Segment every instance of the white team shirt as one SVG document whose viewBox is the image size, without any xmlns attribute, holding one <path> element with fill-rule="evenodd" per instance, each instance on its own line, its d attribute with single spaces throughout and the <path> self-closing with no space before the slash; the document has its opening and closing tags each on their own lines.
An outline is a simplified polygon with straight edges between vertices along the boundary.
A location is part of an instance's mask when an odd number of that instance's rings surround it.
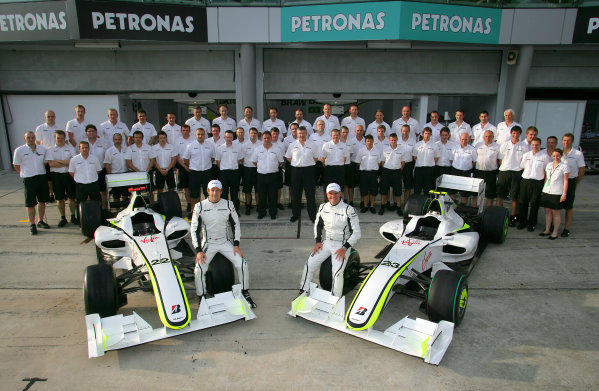
<svg viewBox="0 0 599 391">
<path fill-rule="evenodd" d="M 385 137 L 383 140 L 378 139 L 378 137 L 374 137 L 374 139 L 373 143 L 374 147 L 378 148 L 382 151 L 385 147 L 390 146 L 390 142 L 388 138 Z"/>
<path fill-rule="evenodd" d="M 298 128 L 302 126 L 306 128 L 307 134 L 308 137 L 314 133 L 314 131 L 311 124 L 307 121 L 304 119 L 300 122 L 302 123 L 298 123 L 297 120 L 293 121 L 293 122 L 298 124 Z"/>
<path fill-rule="evenodd" d="M 202 117 L 198 120 L 195 119 L 195 117 L 191 117 L 185 121 L 185 125 L 186 124 L 190 126 L 191 134 L 195 135 L 197 129 L 200 128 L 204 129 L 207 135 L 210 131 L 211 129 L 210 123 L 206 118 Z"/>
<path fill-rule="evenodd" d="M 348 138 L 346 144 L 347 145 L 351 148 L 350 151 L 350 161 L 354 163 L 360 163 L 360 161 L 357 155 L 361 147 L 361 146 L 365 145 L 365 140 L 364 136 L 361 140 L 359 140 L 355 137 L 353 138 Z"/>
<path fill-rule="evenodd" d="M 435 125 L 434 126 L 431 122 L 427 122 L 423 128 L 423 129 L 427 127 L 428 127 L 432 129 L 432 133 L 431 140 L 435 142 L 440 141 L 440 132 L 444 125 L 439 122 Z"/>
<path fill-rule="evenodd" d="M 394 150 L 391 146 L 384 147 L 386 148 L 383 151 L 384 164 L 383 167 L 385 168 L 394 170 L 402 168 L 402 163 L 406 161 L 406 146 L 398 144 Z"/>
<path fill-rule="evenodd" d="M 45 175 L 46 171 L 44 163 L 45 156 L 47 149 L 41 145 L 36 145 L 34 151 L 26 144 L 15 149 L 13 159 L 13 165 L 17 165 L 20 166 L 20 178 L 26 178 L 41 175 Z"/>
<path fill-rule="evenodd" d="M 568 173 L 568 179 L 570 174 L 569 170 L 568 165 L 562 162 L 555 167 L 553 167 L 553 161 L 547 164 L 545 171 L 545 180 L 542 192 L 549 194 L 556 195 L 560 195 L 564 194 L 564 174 Z"/>
<path fill-rule="evenodd" d="M 410 138 L 407 139 L 409 140 L 403 140 L 400 135 L 397 143 L 399 147 L 400 146 L 402 146 L 406 151 L 405 162 L 412 162 L 413 160 L 413 149 L 415 145 L 416 141 Z"/>
<path fill-rule="evenodd" d="M 320 158 L 320 154 L 322 150 L 322 146 L 327 142 L 331 140 L 330 134 L 327 135 L 326 132 L 321 135 L 319 133 L 315 132 L 310 136 L 309 141 L 311 141 L 315 145 L 319 155 L 318 158 Z"/>
<path fill-rule="evenodd" d="M 484 142 L 478 142 L 475 147 L 477 152 L 478 158 L 476 162 L 476 169 L 484 171 L 492 171 L 497 170 L 498 166 L 498 162 L 500 150 L 500 145 L 494 142 L 487 146 Z"/>
<path fill-rule="evenodd" d="M 122 141 L 125 142 L 127 141 L 127 138 L 130 134 L 128 129 L 125 123 L 119 121 L 115 124 L 113 124 L 108 120 L 100 124 L 98 128 L 98 136 L 104 140 L 108 143 L 113 144 L 113 137 L 115 133 L 120 133 L 122 137 Z"/>
<path fill-rule="evenodd" d="M 484 133 L 489 130 L 493 132 L 494 138 L 493 136 L 494 141 L 497 137 L 497 130 L 495 126 L 488 122 L 483 127 L 481 123 L 476 124 L 472 129 L 473 136 L 472 145 L 476 145 L 479 143 L 484 142 Z"/>
<path fill-rule="evenodd" d="M 74 119 L 68 121 L 65 127 L 65 132 L 73 134 L 75 142 L 75 146 L 78 147 L 80 141 L 87 141 L 87 136 L 85 132 L 85 127 L 90 123 L 85 119 L 80 124 L 75 117 Z M 68 142 L 68 135 L 67 140 Z"/>
<path fill-rule="evenodd" d="M 528 151 L 530 152 L 525 153 L 522 159 L 521 164 L 521 168 L 524 170 L 522 174 L 522 178 L 524 179 L 543 180 L 545 175 L 545 170 L 548 164 L 552 162 L 552 160 L 547 154 L 540 150 L 536 155 L 532 151 Z"/>
<path fill-rule="evenodd" d="M 260 121 L 254 118 L 253 117 L 249 123 L 245 117 L 244 118 L 238 121 L 237 126 L 243 128 L 245 133 L 245 139 L 249 141 L 249 131 L 251 127 L 256 128 L 259 132 L 261 129 L 261 125 Z"/>
<path fill-rule="evenodd" d="M 392 132 L 391 126 L 387 123 L 384 121 L 380 124 L 376 122 L 376 120 L 372 122 L 367 126 L 364 136 L 365 135 L 372 135 L 374 139 L 378 136 L 378 132 L 377 129 L 379 125 L 381 125 L 385 126 L 386 131 L 385 133 L 385 137 L 389 137 Z M 355 136 L 355 131 L 354 133 L 354 138 Z"/>
<path fill-rule="evenodd" d="M 459 126 L 456 121 L 454 121 L 448 125 L 449 130 L 450 128 L 451 140 L 457 143 L 458 144 L 460 144 L 460 140 L 461 134 L 466 133 L 470 136 L 471 140 L 473 137 L 473 133 L 470 125 L 467 123 L 463 121 Z"/>
<path fill-rule="evenodd" d="M 220 170 L 238 170 L 239 166 L 239 161 L 243 159 L 241 144 L 232 144 L 230 147 L 225 144 L 219 146 L 216 150 L 216 161 L 220 163 Z"/>
<path fill-rule="evenodd" d="M 295 139 L 291 133 L 290 133 L 284 138 L 283 143 L 285 153 L 286 152 L 289 146 L 296 141 L 297 141 L 297 136 Z"/>
<path fill-rule="evenodd" d="M 340 125 L 345 126 L 349 129 L 349 133 L 348 137 L 352 136 L 352 134 L 355 138 L 355 127 L 358 125 L 362 125 L 364 130 L 365 128 L 366 130 L 366 124 L 363 118 L 362 118 L 358 116 L 354 119 L 350 116 L 346 116 L 348 117 L 343 118 Z"/>
<path fill-rule="evenodd" d="M 317 148 L 319 147 L 312 142 L 308 140 L 306 140 L 303 146 L 299 140 L 297 140 L 289 146 L 286 152 L 285 156 L 287 159 L 291 159 L 291 165 L 294 167 L 306 167 L 315 165 L 315 159 L 320 159 L 320 153 Z"/>
<path fill-rule="evenodd" d="M 349 149 L 344 143 L 339 141 L 336 145 L 332 140 L 325 143 L 322 147 L 321 158 L 325 159 L 324 165 L 329 166 L 341 166 L 345 165 L 345 161 L 349 159 Z"/>
<path fill-rule="evenodd" d="M 242 146 L 242 156 L 244 160 L 242 165 L 245 167 L 256 167 L 253 163 L 253 159 L 254 153 L 257 148 L 262 145 L 262 141 L 258 139 L 253 143 L 248 139 Z"/>
<path fill-rule="evenodd" d="M 70 160 L 74 156 L 78 154 L 75 149 L 70 143 L 65 143 L 64 147 L 59 147 L 55 145 L 52 147 L 47 149 L 45 155 L 45 161 L 66 160 Z M 64 166 L 60 167 L 50 167 L 50 172 L 63 173 L 68 173 L 68 166 Z"/>
<path fill-rule="evenodd" d="M 283 121 L 279 119 L 278 118 L 273 121 L 269 118 L 262 123 L 262 128 L 261 132 L 270 131 L 273 127 L 277 127 L 279 129 L 279 133 L 283 135 L 287 134 L 287 130 Z"/>
<path fill-rule="evenodd" d="M 340 129 L 340 125 L 339 120 L 337 116 L 331 114 L 329 118 L 327 119 L 324 114 L 318 117 L 317 117 L 315 121 L 314 120 L 313 128 L 316 129 L 316 124 L 317 124 L 319 120 L 323 120 L 325 124 L 325 127 L 324 134 L 330 136 L 332 129 Z"/>
<path fill-rule="evenodd" d="M 142 142 L 147 145 L 149 144 L 151 137 L 155 137 L 157 134 L 155 127 L 151 123 L 147 122 L 143 125 L 139 122 L 136 122 L 131 128 L 130 134 L 132 138 L 135 131 L 142 131 L 143 135 L 144 135 L 143 138 Z"/>
<path fill-rule="evenodd" d="M 159 143 L 152 146 L 152 152 L 151 157 L 156 159 L 156 162 L 161 169 L 167 169 L 169 166 L 173 157 L 176 157 L 178 154 L 176 147 L 168 143 L 167 142 L 163 148 Z"/>
<path fill-rule="evenodd" d="M 214 145 L 215 149 L 220 146 L 226 143 L 226 140 L 223 138 L 225 137 L 221 137 L 216 141 L 215 142 L 214 137 L 210 137 L 205 141 Z"/>
<path fill-rule="evenodd" d="M 439 159 L 437 162 L 437 166 L 450 167 L 453 160 L 453 150 L 460 147 L 450 140 L 448 140 L 444 145 L 441 141 L 437 141 L 436 144 L 438 149 L 440 153 Z"/>
<path fill-rule="evenodd" d="M 172 126 L 168 123 L 162 127 L 161 130 L 165 132 L 167 135 L 167 142 L 172 145 L 176 144 L 177 139 L 181 137 L 181 126 L 175 123 L 176 124 Z"/>
<path fill-rule="evenodd" d="M 517 143 L 518 144 L 513 144 L 511 140 L 510 140 L 500 145 L 500 152 L 498 158 L 502 160 L 501 164 L 499 168 L 500 171 L 520 171 L 520 164 L 523 156 L 528 150 L 522 141 Z"/>
<path fill-rule="evenodd" d="M 371 171 L 379 169 L 379 164 L 384 161 L 383 153 L 380 149 L 373 146 L 369 151 L 365 144 L 360 149 L 358 153 L 358 157 L 360 162 L 360 171 Z"/>
<path fill-rule="evenodd" d="M 224 132 L 228 130 L 235 132 L 236 128 L 236 122 L 233 118 L 229 117 L 225 119 L 219 116 L 219 117 L 215 118 L 212 122 L 213 125 L 219 125 L 219 126 L 221 130 L 221 134 L 224 135 Z"/>
<path fill-rule="evenodd" d="M 420 130 L 419 123 L 416 119 L 410 117 L 407 122 L 401 117 L 392 122 L 392 130 L 397 134 L 400 139 L 401 137 L 401 130 L 402 126 L 407 124 L 410 128 L 410 132 L 409 139 L 415 143 L 416 141 L 416 136 L 419 135 Z"/>
<path fill-rule="evenodd" d="M 189 166 L 190 170 L 199 171 L 205 171 L 212 168 L 212 162 L 215 157 L 215 148 L 214 143 L 210 143 L 205 141 L 201 144 L 196 138 L 193 142 L 189 144 L 186 150 L 183 155 L 183 159 L 189 159 Z"/>
<path fill-rule="evenodd" d="M 466 171 L 471 170 L 477 160 L 477 154 L 476 150 L 472 145 L 468 144 L 466 147 L 462 148 L 461 145 L 454 149 L 454 158 L 452 164 L 453 167 L 459 170 Z"/>
<path fill-rule="evenodd" d="M 142 144 L 141 148 L 136 146 L 138 145 L 133 144 L 128 147 L 125 152 L 125 160 L 131 160 L 133 166 L 142 172 L 147 172 L 147 168 L 149 164 L 151 159 L 152 153 L 151 147 L 147 144 Z"/>
<path fill-rule="evenodd" d="M 256 165 L 258 174 L 268 174 L 278 172 L 279 167 L 280 163 L 283 163 L 283 157 L 279 149 L 271 146 L 268 150 L 264 145 L 260 145 L 259 147 L 255 149 L 254 154 L 252 160 Z"/>
<path fill-rule="evenodd" d="M 43 123 L 36 127 L 35 132 L 36 140 L 41 140 L 41 145 L 47 148 L 51 148 L 55 145 L 54 132 L 58 129 L 56 125 L 50 127 L 47 123 Z M 68 143 L 68 138 L 67 141 Z"/>
<path fill-rule="evenodd" d="M 579 168 L 585 167 L 584 156 L 582 152 L 573 148 L 569 153 L 562 156 L 562 162 L 566 162 L 568 166 L 569 178 L 577 178 L 579 174 Z"/>
<path fill-rule="evenodd" d="M 517 126 L 522 127 L 519 123 L 515 122 L 514 121 L 511 125 L 507 125 L 505 121 L 497 124 L 496 131 L 496 138 L 497 136 L 496 142 L 500 145 L 501 145 L 507 141 L 510 141 L 511 137 L 511 131 L 512 127 Z"/>
<path fill-rule="evenodd" d="M 415 167 L 430 167 L 435 166 L 435 158 L 440 158 L 440 152 L 437 147 L 434 141 L 433 142 L 431 138 L 428 143 L 422 140 L 415 144 L 412 152 L 412 156 L 416 158 L 415 163 Z"/>
<path fill-rule="evenodd" d="M 92 145 L 91 141 L 88 141 L 89 145 L 89 155 L 93 155 L 97 157 L 98 161 L 103 162 L 105 157 L 105 153 L 106 151 L 112 143 L 108 144 L 103 139 L 97 138 L 95 142 Z"/>
<path fill-rule="evenodd" d="M 98 181 L 98 172 L 101 171 L 102 167 L 99 160 L 95 156 L 90 153 L 86 159 L 80 154 L 73 157 L 70 161 L 68 170 L 70 173 L 74 173 L 74 179 L 76 183 L 85 184 L 89 184 Z"/>
<path fill-rule="evenodd" d="M 127 147 L 121 146 L 120 152 L 114 145 L 107 149 L 105 155 L 103 164 L 109 164 L 111 173 L 123 173 L 129 171 L 125 161 Z"/>
</svg>

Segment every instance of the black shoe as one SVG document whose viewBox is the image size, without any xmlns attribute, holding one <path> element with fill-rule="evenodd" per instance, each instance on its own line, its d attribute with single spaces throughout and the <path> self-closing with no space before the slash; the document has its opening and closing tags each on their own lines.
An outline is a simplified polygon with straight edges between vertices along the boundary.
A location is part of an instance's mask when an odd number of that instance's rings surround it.
<svg viewBox="0 0 599 391">
<path fill-rule="evenodd" d="M 522 229 L 526 228 L 526 224 L 522 222 L 521 222 L 517 225 L 517 229 L 519 230 L 523 230 Z"/>
<path fill-rule="evenodd" d="M 76 215 L 71 215 L 70 222 L 75 225 L 79 225 L 80 224 L 78 219 L 74 216 Z"/>
<path fill-rule="evenodd" d="M 40 220 L 37 225 L 37 227 L 46 229 L 50 229 L 50 227 L 45 221 L 41 220 Z"/>
<path fill-rule="evenodd" d="M 256 308 L 257 306 L 257 305 L 252 299 L 250 295 L 248 290 L 243 290 L 241 291 L 243 296 L 250 306 L 252 308 Z"/>
<path fill-rule="evenodd" d="M 36 224 L 31 224 L 30 227 L 30 231 L 31 235 L 36 235 L 37 233 L 37 229 L 35 225 Z"/>
<path fill-rule="evenodd" d="M 391 211 L 392 209 L 391 210 L 391 206 L 390 202 L 387 202 L 384 206 L 387 210 Z"/>
<path fill-rule="evenodd" d="M 553 237 L 555 236 L 549 236 L 548 239 L 550 240 L 554 240 L 558 239 L 558 236 Z"/>
<path fill-rule="evenodd" d="M 551 231 L 550 233 L 540 232 L 542 233 L 538 233 L 540 234 L 538 235 L 542 237 L 551 235 Z"/>
<path fill-rule="evenodd" d="M 292 202 L 288 203 L 288 209 L 292 209 L 292 203 L 290 203 Z"/>
<path fill-rule="evenodd" d="M 278 205 L 277 203 L 277 208 L 282 211 L 283 210 L 285 209 L 283 205 L 279 203 Z"/>
<path fill-rule="evenodd" d="M 509 223 L 509 227 L 515 227 L 517 223 L 518 220 L 516 216 L 512 216 Z"/>
<path fill-rule="evenodd" d="M 365 213 L 368 209 L 367 207 L 363 206 L 361 206 L 360 211 L 360 213 Z"/>
<path fill-rule="evenodd" d="M 569 237 L 570 235 L 570 231 L 568 229 L 564 229 L 561 234 L 560 236 L 563 237 Z"/>
<path fill-rule="evenodd" d="M 372 214 L 376 214 L 376 210 L 374 206 L 371 206 L 369 209 Z"/>
<path fill-rule="evenodd" d="M 259 219 L 263 219 L 266 215 L 266 213 L 259 213 L 257 217 Z"/>
<path fill-rule="evenodd" d="M 298 216 L 293 216 L 290 218 L 290 222 L 296 222 L 298 220 Z"/>
<path fill-rule="evenodd" d="M 391 211 L 395 211 L 397 208 L 397 204 L 393 203 L 395 204 L 390 204 L 392 205 L 388 206 L 388 210 Z"/>
<path fill-rule="evenodd" d="M 379 215 L 383 215 L 384 213 L 384 207 L 381 207 L 378 213 Z"/>
<path fill-rule="evenodd" d="M 60 228 L 63 227 L 68 224 L 68 222 L 64 216 L 63 216 L 59 222 L 57 226 Z"/>
<path fill-rule="evenodd" d="M 535 228 L 535 226 L 533 225 L 529 225 L 527 229 L 529 232 L 534 232 Z"/>
<path fill-rule="evenodd" d="M 55 198 L 54 194 L 50 194 L 49 201 L 50 203 L 54 203 L 55 202 Z"/>
<path fill-rule="evenodd" d="M 188 203 L 187 205 L 186 212 L 191 212 L 191 204 Z"/>
<path fill-rule="evenodd" d="M 364 208 L 365 207 L 364 202 L 360 202 L 360 203 L 359 207 L 362 208 Z"/>
<path fill-rule="evenodd" d="M 275 220 L 276 219 L 276 215 L 270 215 L 271 220 Z"/>
<path fill-rule="evenodd" d="M 251 213 L 251 209 L 247 207 L 246 206 L 245 215 L 250 215 Z"/>
</svg>

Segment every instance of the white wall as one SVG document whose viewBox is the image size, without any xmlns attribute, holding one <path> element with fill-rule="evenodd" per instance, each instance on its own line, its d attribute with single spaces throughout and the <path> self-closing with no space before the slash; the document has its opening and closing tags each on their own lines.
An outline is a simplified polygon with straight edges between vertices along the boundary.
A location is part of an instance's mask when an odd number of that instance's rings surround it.
<svg viewBox="0 0 599 391">
<path fill-rule="evenodd" d="M 525 101 L 523 110 L 523 114 L 520 122 L 523 126 L 523 135 L 527 127 L 532 126 L 536 126 L 540 132 L 538 136 L 542 141 L 542 146 L 545 147 L 545 143 L 548 136 L 556 136 L 558 139 L 558 144 L 561 148 L 561 139 L 564 133 L 573 133 L 575 137 L 574 146 L 578 145 L 580 138 L 586 105 L 586 101 Z"/>
</svg>

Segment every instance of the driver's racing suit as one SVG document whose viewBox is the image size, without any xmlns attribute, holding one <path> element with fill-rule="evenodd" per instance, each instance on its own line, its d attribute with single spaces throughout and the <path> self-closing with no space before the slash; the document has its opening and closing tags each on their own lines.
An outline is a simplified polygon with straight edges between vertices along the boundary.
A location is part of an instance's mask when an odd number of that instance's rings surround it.
<svg viewBox="0 0 599 391">
<path fill-rule="evenodd" d="M 332 263 L 332 294 L 338 297 L 342 297 L 344 280 L 344 272 L 350 253 L 350 248 L 356 245 L 361 236 L 358 216 L 354 208 L 342 200 L 334 207 L 329 201 L 320 205 L 316 218 L 314 227 L 314 231 L 316 243 L 322 242 L 323 246 L 319 252 L 310 255 L 305 264 L 300 283 L 300 290 L 304 291 L 309 289 L 309 285 L 317 268 L 330 256 Z M 344 260 L 337 259 L 335 252 L 342 247 L 345 247 L 346 251 Z M 322 241 L 323 228 L 326 232 L 326 240 Z"/>
<path fill-rule="evenodd" d="M 238 254 L 234 254 L 234 245 L 239 246 L 240 234 L 240 227 L 238 215 L 232 202 L 221 198 L 217 203 L 213 203 L 207 199 L 196 204 L 193 212 L 191 224 L 191 237 L 196 252 L 204 252 L 206 256 L 206 262 L 203 266 L 198 262 L 195 267 L 194 272 L 197 296 L 204 296 L 206 287 L 205 275 L 210 263 L 217 252 L 228 258 L 237 271 L 242 290 L 248 290 L 249 280 L 247 262 Z"/>
</svg>

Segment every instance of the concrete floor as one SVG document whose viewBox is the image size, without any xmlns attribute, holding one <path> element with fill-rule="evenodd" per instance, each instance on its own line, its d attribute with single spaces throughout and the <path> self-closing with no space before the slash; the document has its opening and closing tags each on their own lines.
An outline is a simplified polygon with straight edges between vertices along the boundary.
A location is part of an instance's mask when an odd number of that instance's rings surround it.
<svg viewBox="0 0 599 391">
<path fill-rule="evenodd" d="M 599 255 L 599 200 L 595 195 L 599 182 L 599 176 L 585 176 L 578 191 L 571 238 L 550 241 L 533 233 L 511 229 L 504 245 L 489 245 L 469 279 L 470 294 L 467 314 L 440 366 L 428 365 L 417 359 L 286 314 L 295 295 L 304 260 L 313 245 L 312 228 L 305 211 L 300 238 L 296 239 L 298 225 L 289 223 L 290 211 L 281 212 L 277 221 L 242 215 L 242 247 L 250 265 L 252 295 L 258 304 L 256 320 L 231 324 L 106 354 L 100 358 L 88 360 L 81 285 L 85 267 L 96 262 L 93 242 L 85 243 L 77 227 L 56 228 L 59 216 L 54 205 L 48 208 L 48 222 L 54 227 L 31 238 L 26 221 L 21 181 L 13 171 L 0 172 L 0 339 L 0 388 L 4 390 L 33 390 L 126 389 L 229 390 L 388 389 L 399 387 L 426 390 L 500 390 L 595 389 L 599 386 Z M 364 261 L 373 261 L 373 256 L 387 243 L 378 235 L 378 227 L 393 215 L 360 215 L 363 237 L 357 247 Z M 380 329 L 406 315 L 422 317 L 416 300 L 395 295 L 375 328 Z M 119 311 L 129 315 L 133 309 L 154 325 L 159 325 L 153 295 L 141 292 L 129 295 L 129 304 Z M 46 379 L 30 385 L 30 378 Z M 188 297 L 196 294 L 190 288 Z"/>
</svg>

